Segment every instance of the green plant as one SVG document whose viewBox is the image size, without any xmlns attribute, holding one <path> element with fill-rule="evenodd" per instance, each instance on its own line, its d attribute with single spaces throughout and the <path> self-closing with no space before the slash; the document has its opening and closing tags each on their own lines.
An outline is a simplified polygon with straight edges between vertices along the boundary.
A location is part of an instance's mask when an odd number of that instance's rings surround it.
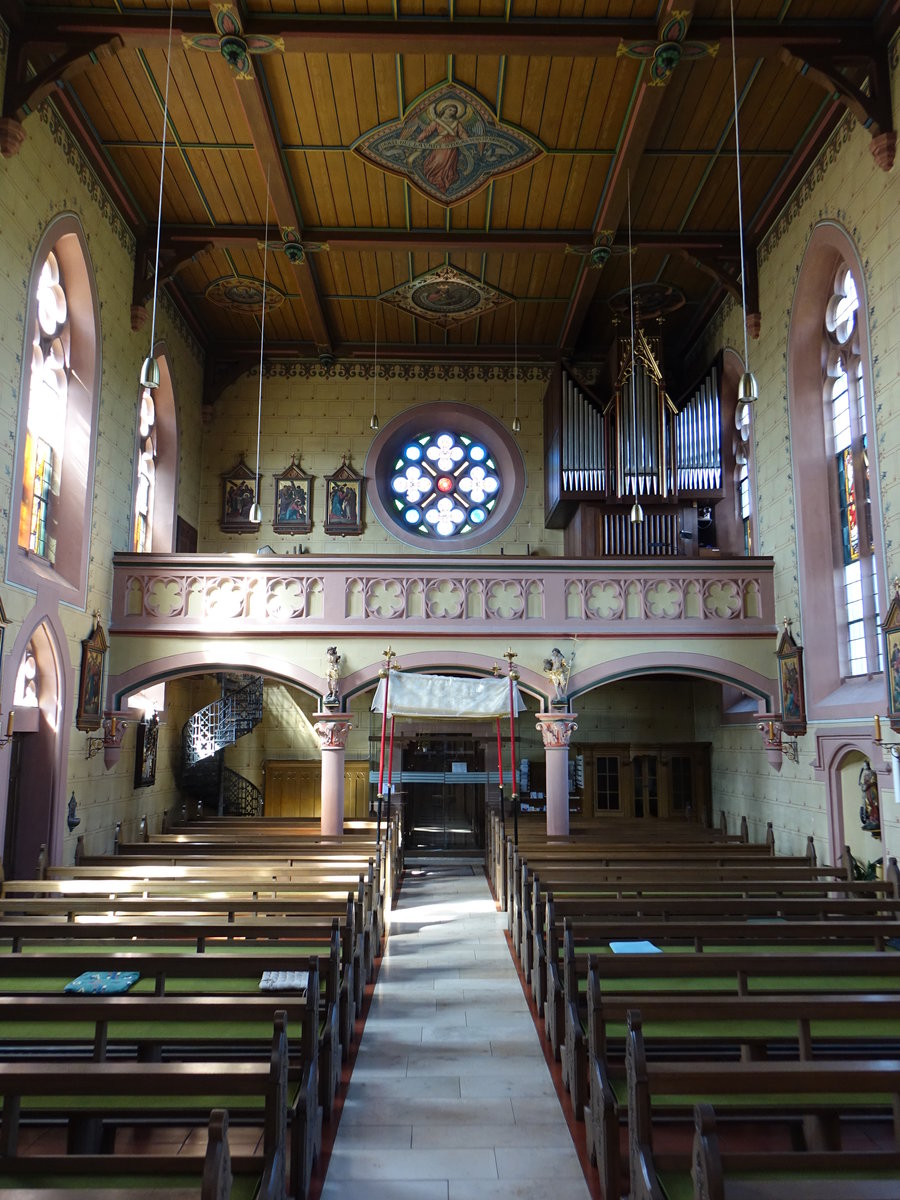
<svg viewBox="0 0 900 1200">
<path fill-rule="evenodd" d="M 883 866 L 883 858 L 880 857 L 874 861 L 868 862 L 865 866 L 851 854 L 849 854 L 853 880 L 874 880 L 878 878 L 877 872 L 879 867 Z"/>
</svg>

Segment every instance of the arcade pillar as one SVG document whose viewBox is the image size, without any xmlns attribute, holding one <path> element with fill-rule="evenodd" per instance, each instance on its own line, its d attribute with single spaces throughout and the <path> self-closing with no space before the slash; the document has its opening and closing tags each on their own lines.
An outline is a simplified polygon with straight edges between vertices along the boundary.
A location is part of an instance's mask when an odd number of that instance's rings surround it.
<svg viewBox="0 0 900 1200">
<path fill-rule="evenodd" d="M 314 729 L 319 738 L 322 755 L 321 784 L 321 831 L 324 836 L 340 836 L 343 831 L 344 807 L 344 774 L 345 752 L 348 735 L 353 726 L 353 720 L 347 716 L 337 716 L 333 713 L 315 713 Z"/>
<path fill-rule="evenodd" d="M 546 771 L 546 812 L 548 836 L 568 836 L 569 824 L 568 751 L 571 734 L 577 727 L 574 714 L 569 712 L 541 712 L 537 714 L 537 728 L 541 733 L 545 751 Z"/>
</svg>

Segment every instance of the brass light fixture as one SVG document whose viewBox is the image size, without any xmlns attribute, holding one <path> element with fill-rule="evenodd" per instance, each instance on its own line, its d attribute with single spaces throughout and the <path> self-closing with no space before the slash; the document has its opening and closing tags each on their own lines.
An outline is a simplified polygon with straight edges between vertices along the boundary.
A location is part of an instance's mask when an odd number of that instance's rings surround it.
<svg viewBox="0 0 900 1200">
<path fill-rule="evenodd" d="M 157 230 L 155 256 L 150 345 L 150 353 L 142 364 L 140 374 L 140 386 L 153 391 L 160 386 L 160 369 L 158 360 L 154 356 L 156 315 L 157 309 L 163 189 L 168 118 L 168 101 L 171 64 L 174 0 L 171 0 L 164 100 L 164 111 L 159 189 Z"/>
<path fill-rule="evenodd" d="M 738 385 L 738 403 L 753 403 L 759 398 L 758 385 L 755 377 L 749 368 L 748 337 L 744 250 L 744 237 L 742 203 L 739 129 L 734 16 L 734 2 L 730 0 L 730 11 L 733 77 L 735 142 L 737 182 L 742 309 L 744 342 L 744 370 Z"/>
<path fill-rule="evenodd" d="M 262 521 L 262 511 L 259 502 L 259 471 L 261 428 L 264 338 L 266 306 L 268 230 L 271 163 L 267 168 L 267 179 L 265 225 L 262 301 L 259 372 L 257 437 L 255 499 L 248 516 L 249 521 L 259 525 Z"/>
</svg>

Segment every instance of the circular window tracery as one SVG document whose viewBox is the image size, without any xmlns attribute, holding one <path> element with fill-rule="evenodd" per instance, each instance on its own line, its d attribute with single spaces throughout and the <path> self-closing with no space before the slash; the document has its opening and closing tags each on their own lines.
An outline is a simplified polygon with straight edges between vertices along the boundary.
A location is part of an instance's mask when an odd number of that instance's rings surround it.
<svg viewBox="0 0 900 1200">
<path fill-rule="evenodd" d="M 495 507 L 501 488 L 500 473 L 492 455 L 485 445 L 460 432 L 426 432 L 416 435 L 405 444 L 395 463 L 390 481 L 394 507 L 406 527 L 426 537 L 447 538 L 470 532 L 484 524 Z"/>
<path fill-rule="evenodd" d="M 396 415 L 374 438 L 366 460 L 367 494 L 373 513 L 394 537 L 419 551 L 459 552 L 485 546 L 501 536 L 515 517 L 525 493 L 526 475 L 521 449 L 504 424 L 489 413 L 473 405 L 453 400 L 414 406 Z"/>
</svg>

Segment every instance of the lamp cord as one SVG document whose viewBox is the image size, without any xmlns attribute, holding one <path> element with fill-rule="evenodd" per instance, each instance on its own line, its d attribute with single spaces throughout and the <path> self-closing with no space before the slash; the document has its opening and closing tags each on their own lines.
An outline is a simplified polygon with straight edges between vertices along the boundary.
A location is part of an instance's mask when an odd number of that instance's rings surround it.
<svg viewBox="0 0 900 1200">
<path fill-rule="evenodd" d="M 165 158 L 168 118 L 168 102 L 171 61 L 174 9 L 174 0 L 171 0 L 166 71 L 166 79 L 164 95 L 164 113 L 159 190 L 157 231 L 156 240 L 150 348 L 150 357 L 153 357 L 155 342 L 155 331 L 157 307 L 159 262 L 161 235 L 161 228 Z"/>
<path fill-rule="evenodd" d="M 378 368 L 378 333 L 379 301 L 376 296 L 376 303 L 374 329 L 374 350 L 373 373 L 373 417 L 377 416 L 377 390 Z"/>
<path fill-rule="evenodd" d="M 735 142 L 736 158 L 738 210 L 739 224 L 739 241 L 741 276 L 741 287 L 744 345 L 744 369 L 749 372 L 748 334 L 747 323 L 743 222 L 740 153 L 740 147 L 736 61 L 736 51 L 733 0 L 730 0 L 730 19 L 733 77 Z"/>
<path fill-rule="evenodd" d="M 258 408 L 257 450 L 256 459 L 256 480 L 255 487 L 257 494 L 256 502 L 259 503 L 259 470 L 261 427 L 261 411 L 262 399 L 264 338 L 266 307 L 268 230 L 271 162 L 267 166 L 267 179 L 265 225 L 263 277 L 261 327 L 259 373 Z"/>
<path fill-rule="evenodd" d="M 518 358 L 517 311 L 517 300 L 514 300 L 514 416 L 518 421 Z"/>
<path fill-rule="evenodd" d="M 633 424 L 632 435 L 632 449 L 634 468 L 633 478 L 635 501 L 638 497 L 637 444 L 636 399 L 635 344 L 632 257 L 632 216 L 631 207 L 630 168 L 627 173 L 628 233 L 629 282 L 630 318 L 631 342 L 631 369 L 632 413 Z"/>
</svg>

